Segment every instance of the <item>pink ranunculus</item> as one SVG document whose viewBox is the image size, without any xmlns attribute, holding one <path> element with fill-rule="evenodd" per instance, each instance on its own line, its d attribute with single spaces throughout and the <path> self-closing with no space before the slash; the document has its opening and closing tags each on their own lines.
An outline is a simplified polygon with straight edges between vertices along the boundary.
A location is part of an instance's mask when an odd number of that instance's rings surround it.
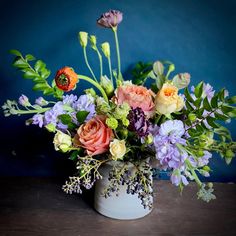
<svg viewBox="0 0 236 236">
<path fill-rule="evenodd" d="M 80 126 L 74 139 L 74 144 L 78 144 L 75 146 L 80 146 L 86 149 L 87 152 L 89 156 L 101 154 L 109 150 L 109 145 L 113 135 L 112 129 L 106 126 L 105 122 L 106 118 L 105 116 L 97 115 L 86 123 Z"/>
<path fill-rule="evenodd" d="M 116 96 L 115 101 L 116 99 L 117 104 L 121 105 L 125 102 L 129 104 L 134 109 L 138 107 L 142 109 L 147 117 L 149 118 L 154 114 L 155 106 L 153 99 L 155 95 L 152 91 L 142 86 L 139 86 L 131 84 L 129 84 L 118 87 L 116 91 Z"/>
</svg>

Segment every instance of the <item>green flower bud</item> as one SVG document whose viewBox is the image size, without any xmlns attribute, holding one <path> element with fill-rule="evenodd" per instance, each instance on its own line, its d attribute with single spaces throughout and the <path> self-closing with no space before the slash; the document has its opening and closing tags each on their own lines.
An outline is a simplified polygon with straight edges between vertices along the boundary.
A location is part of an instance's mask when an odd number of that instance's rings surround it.
<svg viewBox="0 0 236 236">
<path fill-rule="evenodd" d="M 202 150 L 198 150 L 197 155 L 201 157 L 202 155 L 203 157 L 204 153 Z"/>
<path fill-rule="evenodd" d="M 213 184 L 214 183 L 210 182 L 207 184 L 208 188 L 212 189 L 213 188 Z"/>
<path fill-rule="evenodd" d="M 115 118 L 111 117 L 106 119 L 106 123 L 108 127 L 115 130 L 118 126 L 118 122 Z"/>
<path fill-rule="evenodd" d="M 226 150 L 225 157 L 228 158 L 232 158 L 236 155 L 234 153 L 231 149 L 227 149 L 229 150 Z"/>
<path fill-rule="evenodd" d="M 79 37 L 80 43 L 82 47 L 86 47 L 87 46 L 88 38 L 88 33 L 86 32 L 80 31 L 79 33 Z"/>
<path fill-rule="evenodd" d="M 56 128 L 54 124 L 50 123 L 44 127 L 50 132 L 53 132 L 53 134 L 56 130 Z"/>
<path fill-rule="evenodd" d="M 123 129 L 119 131 L 119 137 L 123 138 L 121 139 L 126 139 L 128 135 L 128 130 L 127 129 Z"/>
<path fill-rule="evenodd" d="M 84 90 L 86 94 L 90 94 L 91 96 L 95 98 L 96 97 L 96 93 L 94 89 L 92 88 Z"/>
<path fill-rule="evenodd" d="M 211 170 L 209 166 L 205 166 L 204 165 L 203 170 L 209 172 Z"/>
<path fill-rule="evenodd" d="M 123 125 L 127 127 L 129 126 L 129 120 L 127 118 L 123 118 L 122 121 Z"/>
<path fill-rule="evenodd" d="M 106 75 L 104 76 L 102 76 L 101 79 L 100 83 L 103 88 L 108 96 L 111 96 L 113 93 L 114 89 L 111 79 L 110 81 Z"/>
<path fill-rule="evenodd" d="M 196 120 L 197 116 L 195 114 L 191 113 L 188 114 L 188 119 L 192 122 L 194 122 Z"/>
<path fill-rule="evenodd" d="M 149 134 L 150 135 L 146 136 L 144 141 L 146 142 L 144 143 L 148 145 L 153 143 L 153 135 Z"/>
<path fill-rule="evenodd" d="M 96 36 L 95 35 L 91 35 L 90 38 L 91 47 L 95 50 L 96 49 L 96 45 L 97 41 L 96 40 Z"/>
<path fill-rule="evenodd" d="M 105 56 L 105 57 L 110 58 L 110 46 L 108 42 L 103 42 L 105 43 L 101 44 L 101 48 Z"/>
<path fill-rule="evenodd" d="M 153 65 L 153 71 L 154 71 L 156 75 L 162 75 L 164 72 L 164 68 L 163 64 L 159 61 L 156 61 Z"/>
</svg>

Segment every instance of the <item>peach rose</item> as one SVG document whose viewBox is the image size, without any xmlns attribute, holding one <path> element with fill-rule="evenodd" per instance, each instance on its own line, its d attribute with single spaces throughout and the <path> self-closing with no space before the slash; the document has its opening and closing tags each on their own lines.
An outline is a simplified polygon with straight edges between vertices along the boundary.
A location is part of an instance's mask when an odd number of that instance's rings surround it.
<svg viewBox="0 0 236 236">
<path fill-rule="evenodd" d="M 173 85 L 166 83 L 165 83 L 159 91 L 156 96 L 155 103 L 157 113 L 162 114 L 169 114 L 174 112 L 179 111 L 183 108 L 184 104 L 183 98 L 178 95 L 178 88 Z"/>
<path fill-rule="evenodd" d="M 155 96 L 153 92 L 142 86 L 132 85 L 134 84 L 129 84 L 118 87 L 116 91 L 116 100 L 117 104 L 121 105 L 125 102 L 129 104 L 132 108 L 136 108 L 138 107 L 142 109 L 147 117 L 151 117 L 154 113 L 155 104 L 154 104 L 153 100 L 154 96 Z"/>
<path fill-rule="evenodd" d="M 75 137 L 74 143 L 86 149 L 89 156 L 101 154 L 109 150 L 109 145 L 113 135 L 112 129 L 108 128 L 105 123 L 106 118 L 105 116 L 97 115 L 86 123 L 80 126 Z"/>
</svg>

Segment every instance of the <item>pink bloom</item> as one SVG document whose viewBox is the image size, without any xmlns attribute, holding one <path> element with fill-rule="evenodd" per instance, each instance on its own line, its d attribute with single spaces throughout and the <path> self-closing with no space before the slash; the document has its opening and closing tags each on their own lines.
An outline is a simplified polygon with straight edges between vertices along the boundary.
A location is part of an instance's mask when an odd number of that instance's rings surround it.
<svg viewBox="0 0 236 236">
<path fill-rule="evenodd" d="M 152 91 L 142 86 L 132 85 L 134 84 L 127 84 L 129 85 L 124 85 L 117 88 L 116 93 L 116 100 L 117 104 L 121 105 L 125 102 L 127 103 L 134 109 L 138 107 L 142 109 L 147 117 L 149 118 L 154 114 L 155 106 L 154 101 L 153 103 L 153 98 L 155 95 Z"/>
<path fill-rule="evenodd" d="M 104 116 L 98 115 L 97 115 L 86 123 L 80 126 L 74 139 L 74 144 L 78 146 L 80 146 L 86 149 L 89 156 L 101 154 L 109 150 L 109 145 L 111 140 L 113 136 L 113 133 L 111 129 L 106 126 L 105 122 L 106 118 Z"/>
<path fill-rule="evenodd" d="M 123 14 L 120 11 L 116 10 L 110 10 L 110 11 L 103 14 L 97 21 L 98 24 L 103 27 L 110 28 L 115 27 L 121 22 L 123 18 Z"/>
</svg>

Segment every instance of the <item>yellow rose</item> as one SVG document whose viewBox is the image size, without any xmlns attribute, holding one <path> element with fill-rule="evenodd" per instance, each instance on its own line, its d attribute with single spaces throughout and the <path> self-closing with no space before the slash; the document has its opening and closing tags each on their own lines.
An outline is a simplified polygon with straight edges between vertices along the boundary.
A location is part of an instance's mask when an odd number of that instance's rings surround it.
<svg viewBox="0 0 236 236">
<path fill-rule="evenodd" d="M 122 160 L 122 159 L 126 152 L 125 140 L 121 140 L 115 139 L 110 143 L 110 152 L 112 155 L 112 159 L 116 161 L 117 159 Z"/>
<path fill-rule="evenodd" d="M 173 85 L 169 84 L 170 83 L 165 83 L 157 94 L 155 100 L 155 108 L 157 113 L 162 114 L 169 114 L 174 112 L 179 111 L 183 108 L 184 104 L 183 98 L 178 95 L 178 88 Z"/>
</svg>

